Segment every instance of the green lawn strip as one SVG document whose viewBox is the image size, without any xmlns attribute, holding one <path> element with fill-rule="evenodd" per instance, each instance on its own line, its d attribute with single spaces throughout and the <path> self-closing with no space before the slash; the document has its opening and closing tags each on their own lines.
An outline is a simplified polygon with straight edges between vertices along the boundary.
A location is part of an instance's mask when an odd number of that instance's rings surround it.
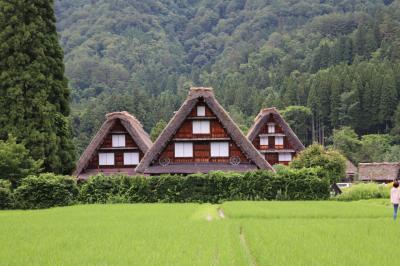
<svg viewBox="0 0 400 266">
<path fill-rule="evenodd" d="M 274 219 L 270 220 L 254 219 L 243 221 L 243 231 L 245 232 L 248 245 L 253 255 L 256 259 L 259 265 L 390 265 L 393 261 L 387 250 L 393 247 L 393 243 L 398 243 L 398 234 L 392 232 L 398 231 L 399 225 L 388 219 L 372 219 L 368 220 L 352 219 L 343 219 L 339 220 L 335 219 L 324 218 L 319 220 L 317 219 L 308 220 L 302 219 Z"/>
<path fill-rule="evenodd" d="M 241 227 L 246 239 L 247 246 L 258 265 L 389 265 L 393 260 L 388 254 L 387 250 L 396 243 L 400 233 L 397 233 L 400 225 L 391 219 L 391 207 L 381 201 L 361 201 L 342 204 L 342 202 L 226 202 L 221 206 L 231 221 L 235 221 Z M 326 213 L 328 207 L 331 213 Z"/>
<path fill-rule="evenodd" d="M 35 211 L 0 211 L 0 227 L 3 232 L 0 236 L 0 242 L 3 247 L 0 251 L 0 262 L 7 265 L 115 265 L 242 265 L 245 260 L 238 241 L 231 225 L 226 226 L 219 220 L 209 222 L 200 215 L 196 217 L 196 213 L 205 213 L 204 208 L 216 212 L 217 207 L 195 204 L 134 204 L 130 205 L 86 205 Z"/>
<path fill-rule="evenodd" d="M 385 199 L 354 202 L 320 201 L 292 202 L 227 202 L 221 205 L 203 204 L 145 204 L 83 205 L 32 211 L 0 211 L 0 242 L 2 246 L 0 250 L 0 265 L 390 265 L 392 261 L 393 246 L 398 242 L 400 221 L 393 222 L 391 218 L 391 207 Z M 222 208 L 227 218 L 222 219 L 218 214 L 218 208 Z"/>
<path fill-rule="evenodd" d="M 390 216 L 391 208 L 390 204 L 386 204 L 381 200 L 371 200 L 369 201 L 343 202 L 331 201 L 250 201 L 228 202 L 224 203 L 222 207 L 228 217 L 237 219 L 260 218 L 258 219 L 274 218 L 278 219 L 287 218 L 307 218 L 305 219 L 336 218 L 340 219 L 349 218 L 382 218 Z"/>
</svg>

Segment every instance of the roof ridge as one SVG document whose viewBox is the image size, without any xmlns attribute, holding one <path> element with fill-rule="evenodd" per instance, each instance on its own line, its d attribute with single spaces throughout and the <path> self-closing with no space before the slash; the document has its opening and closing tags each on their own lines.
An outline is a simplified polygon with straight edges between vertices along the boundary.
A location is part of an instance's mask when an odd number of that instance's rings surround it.
<svg viewBox="0 0 400 266">
<path fill-rule="evenodd" d="M 105 116 L 107 120 L 110 120 L 115 118 L 113 117 L 119 118 L 120 116 L 125 117 L 132 120 L 136 123 L 141 127 L 143 128 L 143 126 L 141 122 L 133 115 L 130 113 L 126 111 L 117 111 L 119 112 L 115 112 L 107 113 Z"/>
</svg>

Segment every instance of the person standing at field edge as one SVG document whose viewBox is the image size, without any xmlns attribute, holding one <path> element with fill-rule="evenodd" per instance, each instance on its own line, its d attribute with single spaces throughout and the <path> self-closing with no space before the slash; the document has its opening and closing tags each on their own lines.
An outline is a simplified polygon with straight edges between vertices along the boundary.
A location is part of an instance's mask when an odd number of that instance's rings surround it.
<svg viewBox="0 0 400 266">
<path fill-rule="evenodd" d="M 400 191 L 398 187 L 399 187 L 399 183 L 398 181 L 394 181 L 393 183 L 393 187 L 391 190 L 391 203 L 393 204 L 394 210 L 393 218 L 395 221 L 397 217 L 397 213 L 400 199 Z"/>
</svg>

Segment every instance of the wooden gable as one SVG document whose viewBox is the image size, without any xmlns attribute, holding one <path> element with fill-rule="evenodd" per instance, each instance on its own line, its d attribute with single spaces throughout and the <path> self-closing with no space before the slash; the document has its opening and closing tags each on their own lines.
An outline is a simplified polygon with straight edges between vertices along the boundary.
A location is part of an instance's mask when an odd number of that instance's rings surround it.
<svg viewBox="0 0 400 266">
<path fill-rule="evenodd" d="M 143 158 L 144 154 L 140 149 L 127 130 L 122 124 L 119 118 L 110 129 L 101 143 L 100 148 L 95 151 L 92 155 L 88 165 L 87 169 L 92 169 L 115 168 L 133 168 L 137 165 L 124 165 L 124 153 L 129 152 L 139 152 L 139 161 Z M 114 165 L 99 165 L 99 153 L 103 153 L 113 153 L 115 161 Z M 125 135 L 125 147 L 113 148 L 112 145 L 112 135 Z"/>
<path fill-rule="evenodd" d="M 161 153 L 153 162 L 152 165 L 159 165 L 161 160 L 168 159 L 170 163 L 217 163 L 230 164 L 231 157 L 239 158 L 241 163 L 251 163 L 229 135 L 227 131 L 223 126 L 216 116 L 203 100 L 200 100 L 192 109 L 177 131 L 169 141 L 165 148 Z M 175 142 L 188 142 L 193 143 L 193 157 L 187 158 L 179 158 L 175 157 Z M 225 157 L 211 157 L 211 142 L 229 142 L 229 155 Z M 193 121 L 210 121 L 210 132 L 207 134 L 193 134 Z M 205 106 L 205 116 L 198 117 L 196 111 L 198 106 Z"/>
<path fill-rule="evenodd" d="M 256 149 L 260 151 L 269 164 L 273 165 L 278 163 L 287 165 L 297 154 L 299 152 L 304 149 L 303 145 L 279 113 L 275 108 L 269 108 L 260 111 L 260 113 L 255 120 L 255 122 L 251 129 L 249 130 L 248 137 Z M 278 139 L 280 143 L 277 143 Z"/>
</svg>

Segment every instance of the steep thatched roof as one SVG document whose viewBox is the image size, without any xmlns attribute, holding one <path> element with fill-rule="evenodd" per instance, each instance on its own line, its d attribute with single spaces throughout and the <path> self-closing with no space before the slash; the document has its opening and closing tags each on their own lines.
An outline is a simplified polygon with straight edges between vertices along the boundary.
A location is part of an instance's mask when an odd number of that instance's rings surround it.
<svg viewBox="0 0 400 266">
<path fill-rule="evenodd" d="M 99 149 L 105 138 L 114 125 L 119 120 L 133 139 L 143 153 L 146 153 L 150 148 L 152 144 L 149 135 L 145 132 L 141 123 L 132 115 L 125 111 L 123 112 L 116 112 L 110 113 L 106 115 L 106 121 L 102 125 L 98 132 L 93 138 L 88 146 L 81 156 L 77 164 L 76 169 L 73 174 L 74 176 L 78 176 L 87 166 L 94 153 Z"/>
<path fill-rule="evenodd" d="M 359 179 L 362 181 L 391 181 L 396 179 L 399 178 L 400 163 L 392 163 L 384 162 L 382 163 L 360 163 L 358 168 L 359 172 Z"/>
<path fill-rule="evenodd" d="M 267 122 L 271 113 L 276 122 L 282 127 L 283 131 L 288 138 L 289 143 L 291 144 L 296 151 L 300 151 L 305 149 L 305 148 L 301 141 L 290 127 L 283 118 L 275 107 L 270 108 L 262 109 L 256 117 L 252 126 L 249 130 L 247 137 L 251 142 L 254 140 L 259 133 L 261 129 Z"/>
<path fill-rule="evenodd" d="M 357 173 L 357 168 L 350 160 L 346 159 L 346 175 L 353 175 Z"/>
<path fill-rule="evenodd" d="M 150 168 L 159 166 L 151 166 L 167 145 L 171 139 L 178 130 L 198 101 L 202 98 L 207 105 L 214 113 L 233 140 L 248 158 L 260 169 L 273 169 L 269 164 L 246 138 L 238 127 L 228 114 L 215 98 L 212 88 L 196 87 L 192 87 L 187 98 L 180 108 L 175 114 L 166 127 L 157 139 L 151 149 L 147 153 L 136 169 L 137 172 L 146 173 L 152 173 Z M 186 172 L 197 172 L 196 164 L 189 164 L 183 166 Z M 165 173 L 172 171 L 174 169 L 168 169 L 175 166 L 169 165 L 163 167 Z M 235 171 L 241 167 L 232 165 L 231 164 L 230 169 L 223 169 L 226 170 Z M 213 170 L 218 170 L 214 165 Z"/>
</svg>

